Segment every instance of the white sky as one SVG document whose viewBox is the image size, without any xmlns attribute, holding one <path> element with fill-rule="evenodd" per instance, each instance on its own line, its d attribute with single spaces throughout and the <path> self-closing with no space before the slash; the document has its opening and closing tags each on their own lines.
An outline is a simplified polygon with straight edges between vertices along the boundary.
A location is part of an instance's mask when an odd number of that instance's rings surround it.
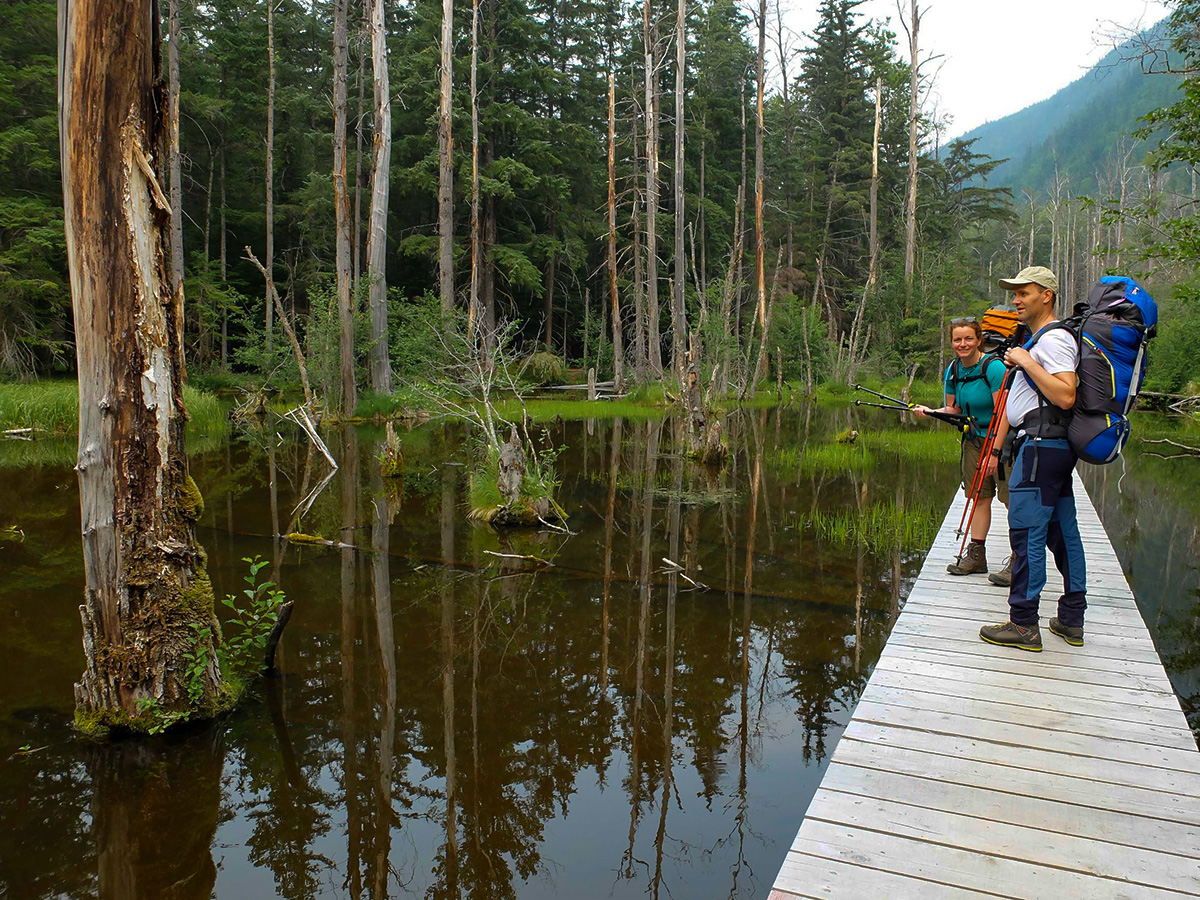
<svg viewBox="0 0 1200 900">
<path fill-rule="evenodd" d="M 921 56 L 938 53 L 944 58 L 925 67 L 923 73 L 941 65 L 931 98 L 940 112 L 951 114 L 953 121 L 945 135 L 948 139 L 1046 98 L 1079 77 L 1113 47 L 1106 35 L 1114 26 L 1145 28 L 1162 18 L 1168 10 L 1161 0 L 920 0 L 925 11 L 920 30 Z M 903 55 L 907 59 L 907 39 L 898 19 L 897 0 L 866 0 L 858 10 L 860 20 L 890 18 Z M 782 0 L 785 21 L 794 32 L 809 33 L 815 27 L 819 0 Z M 901 0 L 907 10 L 912 0 Z M 798 45 L 806 45 L 808 40 L 800 37 Z"/>
</svg>

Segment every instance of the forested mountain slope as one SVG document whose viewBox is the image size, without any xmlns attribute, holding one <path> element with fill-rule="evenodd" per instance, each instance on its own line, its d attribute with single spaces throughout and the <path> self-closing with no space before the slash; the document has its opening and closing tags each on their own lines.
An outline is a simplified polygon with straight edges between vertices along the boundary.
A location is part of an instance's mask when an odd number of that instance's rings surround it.
<svg viewBox="0 0 1200 900">
<path fill-rule="evenodd" d="M 1056 162 L 1060 173 L 1069 176 L 1075 194 L 1093 194 L 1097 185 L 1096 174 L 1110 165 L 1125 134 L 1136 128 L 1140 117 L 1177 99 L 1180 77 L 1166 74 L 1145 75 L 1136 61 L 1120 61 L 1127 53 L 1118 47 L 1108 54 L 1082 77 L 1042 101 L 996 121 L 990 122 L 965 134 L 963 140 L 978 139 L 973 149 L 988 156 L 1009 161 L 997 167 L 988 179 L 989 186 L 1012 188 L 1019 196 L 1020 190 L 1047 190 L 1053 181 Z M 1145 150 L 1134 139 L 1125 138 L 1126 148 L 1133 148 L 1135 160 L 1140 160 Z M 1161 23 L 1145 33 L 1152 40 L 1158 39 L 1166 24 Z"/>
</svg>

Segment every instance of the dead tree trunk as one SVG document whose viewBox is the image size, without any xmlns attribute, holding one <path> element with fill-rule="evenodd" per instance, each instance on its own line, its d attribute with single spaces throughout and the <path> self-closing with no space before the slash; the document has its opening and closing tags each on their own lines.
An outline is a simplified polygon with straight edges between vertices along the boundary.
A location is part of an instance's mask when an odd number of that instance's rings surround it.
<svg viewBox="0 0 1200 900">
<path fill-rule="evenodd" d="M 275 0 L 266 0 L 267 30 L 268 85 L 265 164 L 265 257 L 264 261 L 265 287 L 265 346 L 268 357 L 273 352 L 274 318 L 274 275 L 273 181 L 275 79 L 273 11 Z M 268 358 L 264 363 L 269 372 L 271 364 Z"/>
<path fill-rule="evenodd" d="M 754 138 L 754 232 L 755 236 L 754 257 L 758 297 L 758 336 L 761 351 L 746 390 L 753 397 L 758 380 L 762 377 L 762 370 L 766 357 L 763 353 L 767 346 L 767 298 L 766 241 L 763 237 L 762 210 L 763 196 L 763 85 L 766 76 L 767 40 L 767 0 L 758 0 L 758 96 Z"/>
<path fill-rule="evenodd" d="M 366 35 L 370 28 L 370 3 L 366 3 L 359 38 L 358 67 L 358 91 L 355 134 L 355 182 L 353 208 L 352 277 L 351 287 L 353 295 L 358 298 L 361 272 L 362 234 L 361 200 L 362 196 L 362 150 L 364 123 L 365 81 L 365 51 L 364 46 Z"/>
<path fill-rule="evenodd" d="M 336 226 L 336 285 L 340 323 L 339 338 L 341 385 L 341 408 L 346 415 L 352 414 L 357 404 L 354 365 L 353 298 L 351 291 L 351 212 L 346 180 L 347 152 L 346 126 L 347 122 L 347 75 L 348 59 L 347 0 L 334 0 L 333 94 L 334 118 L 333 153 L 333 178 Z"/>
<path fill-rule="evenodd" d="M 218 221 L 218 226 L 220 230 L 219 244 L 219 272 L 222 285 L 226 285 L 227 273 L 227 235 L 226 212 L 226 147 L 224 133 L 221 137 L 220 164 L 220 191 Z M 221 313 L 221 368 L 227 371 L 229 362 L 228 353 L 228 305 L 223 302 Z"/>
<path fill-rule="evenodd" d="M 879 240 L 877 231 L 878 213 L 879 161 L 882 103 L 882 77 L 877 75 L 873 147 L 872 152 L 872 170 L 869 201 L 870 205 L 869 216 L 869 263 L 868 286 L 873 287 L 878 277 Z"/>
<path fill-rule="evenodd" d="M 392 390 L 392 375 L 390 365 L 388 341 L 387 286 L 385 267 L 387 240 L 391 142 L 391 114 L 386 35 L 383 0 L 372 0 L 370 24 L 374 94 L 374 121 L 371 204 L 367 245 L 371 341 L 370 364 L 372 390 L 377 394 L 390 394 Z"/>
<path fill-rule="evenodd" d="M 636 84 L 631 82 L 631 95 L 634 108 L 631 116 L 632 134 L 630 153 L 632 164 L 632 217 L 634 276 L 634 345 L 635 377 L 638 384 L 646 384 L 648 379 L 648 352 L 646 330 L 644 262 L 641 243 L 642 229 L 640 183 L 640 164 Z"/>
<path fill-rule="evenodd" d="M 438 224 L 439 242 L 438 265 L 439 289 L 443 318 L 450 319 L 454 304 L 453 255 L 453 159 L 452 116 L 453 41 L 453 0 L 443 0 L 442 11 L 440 94 L 438 128 L 439 180 L 438 203 Z"/>
<path fill-rule="evenodd" d="M 659 97 L 657 63 L 657 32 L 651 0 L 645 0 L 643 10 L 643 23 L 645 54 L 646 173 L 646 297 L 648 362 L 650 370 L 656 378 L 661 378 L 663 369 L 659 331 L 658 275 L 656 216 L 659 203 L 658 169 L 659 165 Z"/>
<path fill-rule="evenodd" d="M 685 304 L 686 272 L 684 171 L 685 167 L 685 132 L 686 14 L 686 0 L 679 0 L 677 8 L 676 43 L 674 172 L 675 257 L 674 264 L 674 286 L 672 304 L 673 367 L 682 384 L 685 376 L 688 330 Z"/>
<path fill-rule="evenodd" d="M 470 245 L 471 261 L 468 312 L 468 336 L 472 339 L 479 324 L 480 282 L 480 149 L 479 125 L 478 84 L 479 18 L 479 0 L 472 0 L 472 32 L 470 82 L 472 149 L 472 170 L 470 224 Z"/>
<path fill-rule="evenodd" d="M 908 25 L 910 60 L 909 149 L 906 207 L 905 270 L 906 293 L 910 300 L 915 267 L 916 239 L 916 210 L 918 182 L 918 125 L 919 103 L 919 68 L 918 61 L 920 20 L 922 15 L 917 0 L 911 0 L 911 21 Z"/>
<path fill-rule="evenodd" d="M 766 347 L 767 331 L 767 320 L 765 274 L 765 246 L 763 213 L 764 199 L 764 100 L 766 21 L 766 0 L 760 0 L 758 11 L 759 32 L 758 39 L 756 127 L 755 138 L 755 251 L 757 306 L 757 317 L 762 345 Z M 753 395 L 755 388 L 754 381 L 761 377 L 757 365 L 747 388 L 749 394 Z"/>
<path fill-rule="evenodd" d="M 608 273 L 611 308 L 614 374 L 614 392 L 619 395 L 624 392 L 622 323 L 619 302 L 616 239 L 615 118 L 615 82 L 611 67 L 608 76 L 609 97 L 608 97 Z"/>
<path fill-rule="evenodd" d="M 179 142 L 180 65 L 179 52 L 179 0 L 169 0 L 168 27 L 169 31 L 168 52 L 168 113 L 170 121 L 168 154 L 170 213 L 170 248 L 169 267 L 172 293 L 181 293 L 183 287 L 184 265 L 182 238 L 182 211 L 181 156 Z"/>
<path fill-rule="evenodd" d="M 167 161 L 172 138 L 161 72 L 158 5 L 117 0 L 80 0 L 64 5 L 59 21 L 60 141 L 66 241 L 73 302 L 80 396 L 78 466 L 86 588 L 82 614 L 86 663 L 75 693 L 78 724 L 97 730 L 115 724 L 147 725 L 155 710 L 212 713 L 219 703 L 221 680 L 214 653 L 218 632 L 204 554 L 193 532 L 203 504 L 188 471 L 184 442 L 183 294 L 172 289 L 168 265 L 171 207 L 160 186 L 167 172 L 154 170 L 149 160 Z M 208 660 L 198 679 L 199 703 L 189 701 L 185 654 L 198 651 Z"/>
</svg>

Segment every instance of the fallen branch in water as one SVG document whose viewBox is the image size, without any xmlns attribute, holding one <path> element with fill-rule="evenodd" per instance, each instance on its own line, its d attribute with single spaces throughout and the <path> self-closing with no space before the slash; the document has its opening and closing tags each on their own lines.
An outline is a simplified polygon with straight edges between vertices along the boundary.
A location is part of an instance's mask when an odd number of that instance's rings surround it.
<svg viewBox="0 0 1200 900">
<path fill-rule="evenodd" d="M 695 581 L 686 574 L 682 566 L 676 562 L 666 557 L 660 558 L 667 566 L 666 572 L 670 574 L 674 574 L 683 579 L 697 589 L 702 590 L 709 590 L 708 586 L 702 583 Z"/>
<path fill-rule="evenodd" d="M 1168 456 L 1160 454 L 1153 454 L 1165 459 L 1171 459 L 1195 457 L 1200 457 L 1200 447 L 1183 444 L 1169 439 L 1142 439 L 1142 444 L 1163 444 L 1180 449 L 1183 453 Z"/>
<path fill-rule="evenodd" d="M 285 536 L 290 543 L 316 545 L 328 547 L 336 549 L 344 549 L 359 550 L 355 545 L 326 539 L 311 535 L 293 532 Z"/>
<path fill-rule="evenodd" d="M 277 646 L 294 608 L 294 601 L 287 601 L 281 607 L 278 613 L 276 622 L 271 631 L 265 648 L 264 667 L 265 671 L 272 673 L 275 669 L 275 658 Z"/>
<path fill-rule="evenodd" d="M 533 562 L 549 567 L 555 565 L 551 562 L 538 557 L 518 554 L 501 553 L 484 549 L 484 554 L 503 559 L 514 559 Z"/>
</svg>

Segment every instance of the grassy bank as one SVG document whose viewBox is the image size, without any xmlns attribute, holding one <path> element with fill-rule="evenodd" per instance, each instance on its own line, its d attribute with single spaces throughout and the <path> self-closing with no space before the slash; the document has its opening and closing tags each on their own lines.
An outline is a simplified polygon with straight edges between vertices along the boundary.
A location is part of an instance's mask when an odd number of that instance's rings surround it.
<svg viewBox="0 0 1200 900">
<path fill-rule="evenodd" d="M 0 382 L 0 430 L 28 428 L 54 435 L 69 435 L 78 429 L 78 384 L 73 381 L 40 381 L 36 382 Z M 221 401 L 213 394 L 184 385 L 184 400 L 190 417 L 189 428 L 205 434 L 222 433 L 226 430 L 226 411 Z"/>
</svg>

